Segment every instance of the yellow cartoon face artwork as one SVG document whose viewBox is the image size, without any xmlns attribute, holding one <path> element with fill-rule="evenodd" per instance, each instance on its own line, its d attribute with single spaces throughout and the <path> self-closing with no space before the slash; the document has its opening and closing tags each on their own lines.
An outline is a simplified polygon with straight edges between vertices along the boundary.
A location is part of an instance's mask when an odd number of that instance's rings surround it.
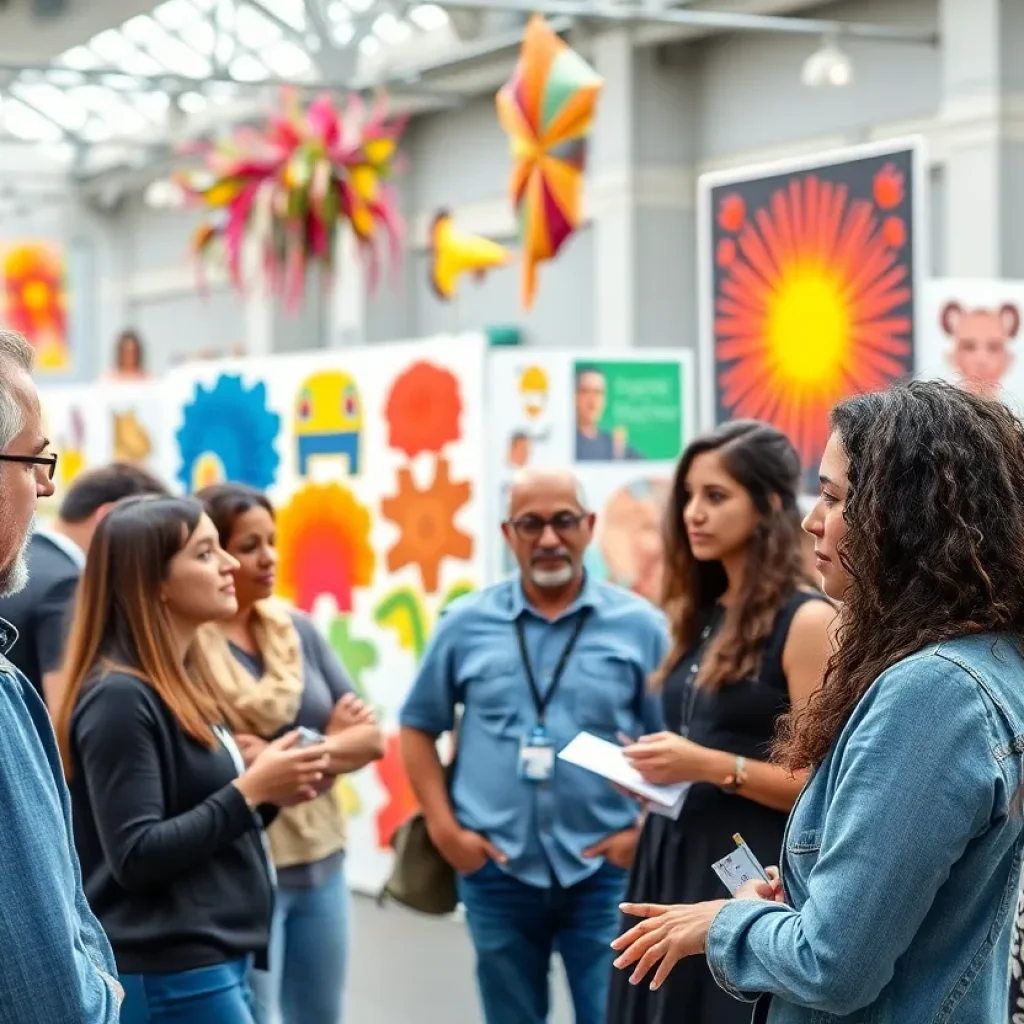
<svg viewBox="0 0 1024 1024">
<path fill-rule="evenodd" d="M 523 411 L 528 421 L 536 420 L 543 416 L 547 408 L 549 389 L 549 383 L 546 371 L 540 366 L 532 365 L 527 367 L 521 372 L 519 380 L 519 391 Z"/>
<path fill-rule="evenodd" d="M 294 421 L 297 467 L 300 476 L 308 475 L 311 460 L 325 457 L 345 457 L 349 474 L 354 475 L 360 471 L 360 444 L 363 425 L 363 412 L 360 394 L 353 377 L 344 371 L 329 370 L 316 373 L 307 378 L 300 387 L 296 399 Z"/>
</svg>

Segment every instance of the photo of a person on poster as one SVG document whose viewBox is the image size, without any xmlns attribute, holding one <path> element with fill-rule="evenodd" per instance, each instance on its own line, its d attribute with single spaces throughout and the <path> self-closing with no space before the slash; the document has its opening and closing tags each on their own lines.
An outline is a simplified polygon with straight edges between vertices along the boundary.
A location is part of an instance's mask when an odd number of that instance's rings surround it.
<svg viewBox="0 0 1024 1024">
<path fill-rule="evenodd" d="M 644 457 L 627 443 L 627 433 L 625 427 L 618 425 L 606 430 L 602 425 L 607 403 L 607 378 L 598 366 L 582 365 L 577 367 L 575 382 L 576 430 L 575 457 L 577 461 L 601 461 L 638 460 Z"/>
</svg>

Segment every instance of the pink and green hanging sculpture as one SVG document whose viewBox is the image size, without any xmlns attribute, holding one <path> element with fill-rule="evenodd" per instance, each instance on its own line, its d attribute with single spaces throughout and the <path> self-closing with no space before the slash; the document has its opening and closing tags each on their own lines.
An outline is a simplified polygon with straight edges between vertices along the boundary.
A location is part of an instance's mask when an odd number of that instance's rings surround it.
<svg viewBox="0 0 1024 1024">
<path fill-rule="evenodd" d="M 181 175 L 178 180 L 188 193 L 211 210 L 211 216 L 195 233 L 192 250 L 202 262 L 212 256 L 216 242 L 221 242 L 230 278 L 237 288 L 244 289 L 243 250 L 247 239 L 255 236 L 274 291 L 283 295 L 288 308 L 296 308 L 304 293 L 308 267 L 316 264 L 333 273 L 336 239 L 340 226 L 349 223 L 367 264 L 369 289 L 375 289 L 386 253 L 394 266 L 400 259 L 404 230 L 395 199 L 386 181 L 394 174 L 398 144 L 406 119 L 389 120 L 383 100 L 369 109 L 354 95 L 339 107 L 330 95 L 322 95 L 304 107 L 297 91 L 287 90 L 282 108 L 263 129 L 241 128 L 227 140 L 204 148 L 206 171 Z"/>
</svg>

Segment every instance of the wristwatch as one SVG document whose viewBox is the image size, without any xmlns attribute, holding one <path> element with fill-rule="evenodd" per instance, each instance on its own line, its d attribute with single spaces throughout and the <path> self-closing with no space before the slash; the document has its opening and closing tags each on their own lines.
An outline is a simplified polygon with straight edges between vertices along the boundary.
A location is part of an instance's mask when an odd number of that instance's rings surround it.
<svg viewBox="0 0 1024 1024">
<path fill-rule="evenodd" d="M 735 793 L 739 792 L 746 782 L 747 778 L 746 772 L 747 760 L 744 756 L 736 755 L 735 762 L 734 771 L 725 777 L 722 787 L 724 790 L 731 793 Z"/>
</svg>

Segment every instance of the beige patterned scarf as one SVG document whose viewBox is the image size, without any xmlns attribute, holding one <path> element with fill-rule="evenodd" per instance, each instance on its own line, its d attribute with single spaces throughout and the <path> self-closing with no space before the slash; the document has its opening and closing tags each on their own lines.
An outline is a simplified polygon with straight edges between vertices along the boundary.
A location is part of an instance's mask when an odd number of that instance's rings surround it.
<svg viewBox="0 0 1024 1024">
<path fill-rule="evenodd" d="M 215 623 L 200 627 L 197 639 L 223 697 L 232 730 L 269 740 L 294 723 L 298 714 L 304 686 L 301 640 L 287 605 L 272 598 L 254 604 L 252 618 L 252 633 L 263 662 L 263 675 L 255 679 L 232 652 L 225 633 Z M 344 816 L 332 790 L 296 807 L 283 808 L 267 832 L 275 865 L 279 868 L 314 863 L 344 848 L 347 841 Z"/>
</svg>

